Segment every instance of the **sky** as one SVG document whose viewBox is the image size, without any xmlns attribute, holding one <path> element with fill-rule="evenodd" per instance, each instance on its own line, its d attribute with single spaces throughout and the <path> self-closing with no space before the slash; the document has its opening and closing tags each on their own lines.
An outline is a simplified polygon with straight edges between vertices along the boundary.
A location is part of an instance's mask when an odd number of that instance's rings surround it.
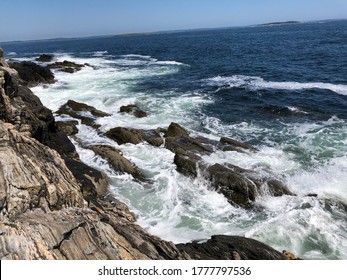
<svg viewBox="0 0 347 280">
<path fill-rule="evenodd" d="M 279 21 L 295 20 L 304 21 L 347 18 L 347 0 L 169 0 L 44 0 L 0 0 L 0 42 L 19 40 L 30 40 L 56 38 L 83 37 L 148 32 L 203 28 L 211 28 L 240 26 Z"/>
</svg>

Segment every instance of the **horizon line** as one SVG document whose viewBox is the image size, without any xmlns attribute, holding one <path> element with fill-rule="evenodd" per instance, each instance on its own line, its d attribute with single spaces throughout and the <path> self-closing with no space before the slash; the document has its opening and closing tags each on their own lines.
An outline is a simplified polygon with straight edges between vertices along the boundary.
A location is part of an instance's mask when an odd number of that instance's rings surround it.
<svg viewBox="0 0 347 280">
<path fill-rule="evenodd" d="M 216 27 L 205 27 L 197 28 L 177 29 L 157 31 L 143 32 L 122 33 L 118 34 L 113 34 L 95 35 L 76 37 L 62 37 L 48 38 L 36 39 L 20 40 L 16 40 L 6 41 L 0 42 L 0 44 L 23 43 L 29 42 L 52 41 L 64 40 L 85 39 L 99 38 L 112 37 L 140 36 L 160 34 L 167 33 L 184 32 L 195 31 L 214 30 L 221 29 L 238 28 L 249 27 L 265 27 L 264 25 L 275 23 L 283 23 L 290 22 L 290 20 L 286 20 L 286 21 L 259 23 L 247 25 L 232 26 Z M 313 20 L 303 21 L 295 20 L 298 24 L 311 23 L 323 21 L 328 21 L 326 22 L 332 21 L 347 20 L 347 18 L 337 18 L 335 19 L 329 19 Z M 272 26 L 267 26 L 270 27 Z"/>
</svg>

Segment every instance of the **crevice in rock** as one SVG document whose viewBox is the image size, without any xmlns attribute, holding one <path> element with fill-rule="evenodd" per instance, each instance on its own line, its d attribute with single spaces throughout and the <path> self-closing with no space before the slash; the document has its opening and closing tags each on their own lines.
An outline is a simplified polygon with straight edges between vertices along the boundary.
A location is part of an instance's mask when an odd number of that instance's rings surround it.
<svg viewBox="0 0 347 280">
<path fill-rule="evenodd" d="M 63 234 L 63 238 L 62 239 L 59 243 L 52 247 L 54 248 L 51 249 L 58 249 L 63 255 L 63 253 L 60 249 L 61 246 L 64 241 L 69 240 L 74 231 L 81 227 L 85 226 L 86 224 L 86 222 L 83 222 L 81 223 L 67 232 Z"/>
</svg>

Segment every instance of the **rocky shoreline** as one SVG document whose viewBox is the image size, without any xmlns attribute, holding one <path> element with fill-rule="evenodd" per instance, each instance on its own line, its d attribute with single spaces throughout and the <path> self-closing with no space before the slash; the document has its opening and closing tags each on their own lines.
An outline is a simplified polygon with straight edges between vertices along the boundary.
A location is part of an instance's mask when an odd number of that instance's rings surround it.
<svg viewBox="0 0 347 280">
<path fill-rule="evenodd" d="M 22 72 L 23 64 L 14 65 L 18 72 L 7 64 L 0 48 L 0 259 L 179 259 L 294 259 L 287 253 L 282 253 L 256 240 L 235 236 L 214 236 L 206 242 L 194 242 L 176 245 L 149 234 L 137 224 L 135 218 L 126 205 L 113 197 L 107 190 L 108 178 L 101 172 L 83 163 L 70 139 L 77 132 L 76 121 L 56 122 L 52 112 L 44 106 L 28 87 L 43 82 L 54 83 L 49 68 L 25 63 L 26 70 Z M 254 148 L 229 138 L 221 138 L 219 142 L 199 137 L 192 137 L 186 129 L 175 123 L 171 123 L 170 127 L 151 130 L 141 130 L 128 127 L 115 127 L 104 134 L 119 144 L 129 143 L 136 144 L 143 142 L 168 149 L 175 153 L 175 162 L 178 171 L 187 176 L 196 176 L 198 172 L 203 171 L 212 188 L 226 196 L 229 202 L 240 207 L 252 208 L 255 198 L 265 190 L 275 196 L 294 195 L 276 178 L 267 178 L 256 176 L 253 171 L 230 165 L 208 165 L 201 157 L 217 149 L 224 150 L 240 150 L 251 153 Z M 134 180 L 146 181 L 146 176 L 114 146 L 98 146 L 87 147 L 108 161 L 116 172 L 132 174 Z M 108 115 L 93 107 L 70 100 L 56 113 L 68 115 L 98 130 L 96 119 Z M 62 65 L 55 61 L 53 68 L 72 69 L 65 72 L 72 73 L 85 66 L 63 61 Z M 130 113 L 137 117 L 147 117 L 145 112 L 131 104 L 119 110 L 123 113 Z M 41 60 L 45 62 L 51 61 L 50 56 L 42 56 Z"/>
</svg>

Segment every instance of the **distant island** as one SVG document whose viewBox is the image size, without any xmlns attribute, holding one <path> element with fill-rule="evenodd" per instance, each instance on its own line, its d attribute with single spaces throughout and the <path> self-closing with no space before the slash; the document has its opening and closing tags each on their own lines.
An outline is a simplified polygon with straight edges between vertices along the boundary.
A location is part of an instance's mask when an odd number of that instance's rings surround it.
<svg viewBox="0 0 347 280">
<path fill-rule="evenodd" d="M 129 34 L 124 34 L 114 35 L 114 37 L 126 37 L 141 36 L 145 36 L 150 34 L 148 33 L 127 33 Z"/>
<path fill-rule="evenodd" d="M 274 22 L 262 24 L 255 25 L 258 26 L 274 26 L 285 25 L 296 24 L 300 24 L 304 22 L 296 21 L 286 21 L 284 22 Z"/>
</svg>

